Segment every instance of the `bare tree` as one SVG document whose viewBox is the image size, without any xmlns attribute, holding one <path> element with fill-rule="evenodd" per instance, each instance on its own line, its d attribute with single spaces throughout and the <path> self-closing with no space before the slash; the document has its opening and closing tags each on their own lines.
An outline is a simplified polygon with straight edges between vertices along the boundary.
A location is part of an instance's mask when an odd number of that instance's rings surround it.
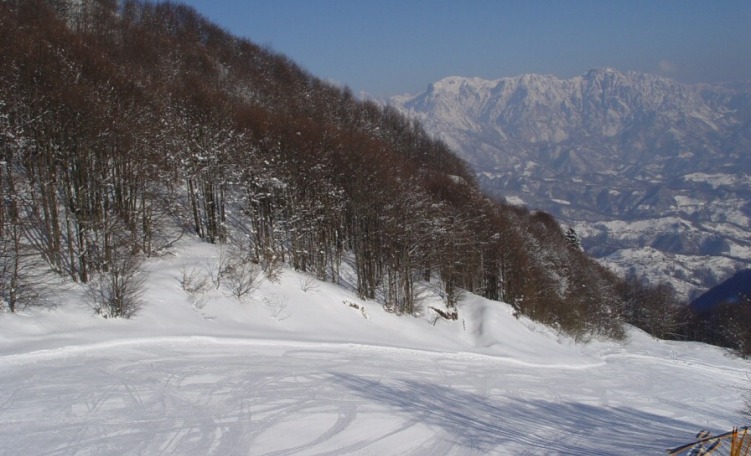
<svg viewBox="0 0 751 456">
<path fill-rule="evenodd" d="M 130 318 L 138 312 L 142 305 L 142 295 L 144 291 L 145 277 L 142 267 L 143 258 L 137 253 L 137 246 L 133 245 L 131 238 L 126 234 L 113 234 L 113 251 L 109 259 L 107 270 L 99 273 L 95 279 L 90 281 L 87 285 L 92 308 L 97 314 L 107 318 Z"/>
<path fill-rule="evenodd" d="M 260 265 L 250 260 L 249 257 L 242 255 L 235 255 L 224 270 L 225 280 L 225 285 L 232 295 L 240 301 L 258 288 L 260 276 L 262 271 Z"/>
</svg>

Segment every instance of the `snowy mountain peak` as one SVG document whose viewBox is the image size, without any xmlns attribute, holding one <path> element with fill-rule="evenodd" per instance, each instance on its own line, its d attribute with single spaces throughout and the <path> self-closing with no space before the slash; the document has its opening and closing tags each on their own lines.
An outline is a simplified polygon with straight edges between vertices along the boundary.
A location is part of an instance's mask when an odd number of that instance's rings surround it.
<svg viewBox="0 0 751 456">
<path fill-rule="evenodd" d="M 582 76 L 586 79 L 593 79 L 609 77 L 614 77 L 625 76 L 625 74 L 613 68 L 609 67 L 602 67 L 598 68 L 593 68 L 589 70 Z M 633 72 L 630 74 L 634 74 Z"/>
<path fill-rule="evenodd" d="M 434 83 L 429 84 L 427 92 L 447 92 L 461 90 L 481 90 L 485 88 L 494 86 L 498 81 L 493 81 L 475 77 L 450 76 L 442 79 Z"/>
</svg>

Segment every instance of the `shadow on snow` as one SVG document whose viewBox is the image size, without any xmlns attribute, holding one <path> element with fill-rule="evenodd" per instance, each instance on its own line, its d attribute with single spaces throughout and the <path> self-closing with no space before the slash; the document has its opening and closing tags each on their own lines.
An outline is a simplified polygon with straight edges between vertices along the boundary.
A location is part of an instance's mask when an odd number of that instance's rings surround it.
<svg viewBox="0 0 751 456">
<path fill-rule="evenodd" d="M 400 380 L 386 384 L 379 381 L 343 373 L 332 373 L 332 380 L 362 397 L 392 408 L 414 421 L 442 430 L 443 439 L 453 445 L 486 453 L 498 448 L 514 448 L 522 454 L 566 454 L 589 455 L 658 454 L 692 436 L 698 429 L 698 425 L 626 407 L 597 406 L 571 402 L 552 402 L 536 399 L 492 398 L 443 386 L 411 380 Z"/>
</svg>

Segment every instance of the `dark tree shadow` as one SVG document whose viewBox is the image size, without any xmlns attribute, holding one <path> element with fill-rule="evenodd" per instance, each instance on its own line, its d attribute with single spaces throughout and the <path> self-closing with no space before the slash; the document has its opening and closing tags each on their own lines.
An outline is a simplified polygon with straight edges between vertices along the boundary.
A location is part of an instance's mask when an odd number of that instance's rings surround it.
<svg viewBox="0 0 751 456">
<path fill-rule="evenodd" d="M 491 453 L 505 447 L 524 448 L 523 454 L 557 454 L 602 456 L 611 455 L 664 454 L 666 449 L 689 441 L 702 425 L 673 419 L 626 407 L 594 406 L 580 403 L 552 402 L 536 399 L 511 399 L 496 401 L 480 395 L 433 384 L 407 380 L 403 380 L 388 384 L 354 375 L 334 372 L 332 380 L 362 397 L 395 409 L 395 413 L 401 413 L 413 420 L 442 430 L 444 438 L 454 445 L 477 450 L 482 454 Z"/>
</svg>

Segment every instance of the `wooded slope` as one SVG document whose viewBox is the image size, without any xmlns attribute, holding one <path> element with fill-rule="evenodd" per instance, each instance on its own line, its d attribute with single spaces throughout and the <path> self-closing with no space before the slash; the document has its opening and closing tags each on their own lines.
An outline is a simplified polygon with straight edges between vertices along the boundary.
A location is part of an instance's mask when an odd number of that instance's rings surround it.
<svg viewBox="0 0 751 456">
<path fill-rule="evenodd" d="M 449 319 L 455 315 L 462 289 L 511 303 L 518 311 L 579 337 L 596 334 L 618 337 L 631 304 L 617 288 L 615 278 L 583 254 L 549 215 L 498 204 L 481 194 L 465 164 L 419 126 L 391 109 L 356 100 L 348 89 L 332 86 L 311 75 L 285 57 L 227 33 L 188 7 L 169 3 L 85 1 L 78 5 L 64 1 L 25 0 L 0 2 L 0 138 L 2 149 L 0 224 L 3 304 L 12 310 L 33 301 L 26 260 L 41 257 L 55 272 L 83 283 L 98 282 L 101 314 L 128 317 L 136 310 L 128 304 L 140 258 L 160 251 L 183 229 L 211 242 L 233 245 L 232 269 L 240 274 L 254 264 L 270 274 L 283 262 L 328 281 L 341 282 L 343 269 L 353 270 L 359 296 L 379 300 L 390 311 L 409 314 L 420 311 L 419 284 L 440 283 Z"/>
</svg>

